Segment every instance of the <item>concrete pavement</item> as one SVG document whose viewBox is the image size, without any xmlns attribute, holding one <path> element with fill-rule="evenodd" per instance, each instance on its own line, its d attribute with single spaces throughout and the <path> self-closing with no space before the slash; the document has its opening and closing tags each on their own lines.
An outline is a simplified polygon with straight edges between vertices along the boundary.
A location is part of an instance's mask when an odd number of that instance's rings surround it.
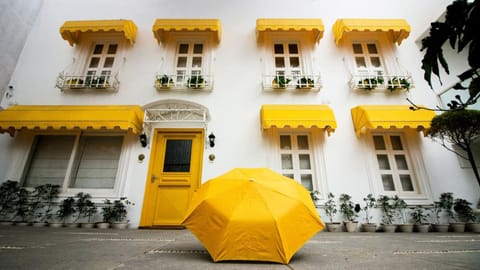
<svg viewBox="0 0 480 270">
<path fill-rule="evenodd" d="M 123 269 L 183 269 L 187 270 L 234 269 L 287 270 L 314 269 L 480 269 L 480 234 L 466 233 L 373 233 L 322 232 L 317 234 L 295 254 L 289 265 L 257 262 L 214 262 L 198 240 L 187 230 L 139 230 L 135 229 L 121 230 L 105 229 L 39 228 L 34 227 L 0 226 L 0 269 L 63 269 L 100 269 L 104 270 Z"/>
</svg>

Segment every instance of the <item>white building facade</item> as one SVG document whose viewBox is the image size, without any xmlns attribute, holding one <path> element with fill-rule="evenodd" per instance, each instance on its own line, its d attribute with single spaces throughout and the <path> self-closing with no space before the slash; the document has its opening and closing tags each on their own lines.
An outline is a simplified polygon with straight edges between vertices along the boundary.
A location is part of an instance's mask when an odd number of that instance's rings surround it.
<svg viewBox="0 0 480 270">
<path fill-rule="evenodd" d="M 301 183 L 309 190 L 319 192 L 321 205 L 329 192 L 338 195 L 346 192 L 359 204 L 366 195 L 398 195 L 410 205 L 431 205 L 442 192 L 451 192 L 476 204 L 480 191 L 471 169 L 463 167 L 456 156 L 423 135 L 434 113 L 425 111 L 410 112 L 406 97 L 424 106 L 435 107 L 438 101 L 422 77 L 420 41 L 431 22 L 437 20 L 450 2 L 434 0 L 420 1 L 325 1 L 321 0 L 228 2 L 212 0 L 204 1 L 126 1 L 73 1 L 45 0 L 26 42 L 10 82 L 11 87 L 3 98 L 0 118 L 0 181 L 18 180 L 25 188 L 51 182 L 61 186 L 61 198 L 88 191 L 96 201 L 126 197 L 136 205 L 129 207 L 128 218 L 132 227 L 179 226 L 193 192 L 204 182 L 235 167 L 268 167 Z"/>
</svg>

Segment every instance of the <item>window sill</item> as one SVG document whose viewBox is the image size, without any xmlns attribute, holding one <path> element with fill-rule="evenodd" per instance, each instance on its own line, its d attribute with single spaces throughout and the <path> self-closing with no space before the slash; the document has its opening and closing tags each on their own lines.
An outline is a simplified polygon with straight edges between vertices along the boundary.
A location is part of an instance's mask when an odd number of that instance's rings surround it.
<svg viewBox="0 0 480 270">
<path fill-rule="evenodd" d="M 365 91 L 369 92 L 375 90 L 387 90 L 392 93 L 400 91 L 408 91 L 414 87 L 413 81 L 411 75 L 364 75 L 354 74 L 349 83 L 351 89 Z"/>
<path fill-rule="evenodd" d="M 187 76 L 183 78 L 179 78 L 175 75 L 157 75 L 155 81 L 154 86 L 159 92 L 168 91 L 191 91 L 208 92 L 213 90 L 213 76 L 211 75 L 191 76 Z"/>
<path fill-rule="evenodd" d="M 321 83 L 320 75 L 315 75 L 306 74 L 302 75 L 263 75 L 262 80 L 262 87 L 263 91 L 270 92 L 280 92 L 284 91 L 297 92 L 319 92 L 322 86 Z"/>
<path fill-rule="evenodd" d="M 58 88 L 62 91 L 72 90 L 73 91 L 88 91 L 86 90 L 103 92 L 104 91 L 110 91 L 117 92 L 120 84 L 118 80 L 115 76 L 100 76 L 96 77 L 88 76 L 76 76 L 60 74 L 57 79 L 56 86 Z"/>
</svg>

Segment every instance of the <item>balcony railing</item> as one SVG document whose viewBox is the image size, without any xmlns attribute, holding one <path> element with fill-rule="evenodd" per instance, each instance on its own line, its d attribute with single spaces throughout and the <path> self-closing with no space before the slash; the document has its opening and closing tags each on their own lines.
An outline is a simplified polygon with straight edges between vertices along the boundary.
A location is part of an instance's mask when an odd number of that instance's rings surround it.
<svg viewBox="0 0 480 270">
<path fill-rule="evenodd" d="M 117 91 L 119 86 L 119 82 L 116 76 L 110 75 L 99 75 L 101 76 L 89 75 L 81 76 L 60 74 L 57 79 L 56 87 L 62 90 L 88 89 L 97 89 L 102 90 Z"/>
<path fill-rule="evenodd" d="M 160 91 L 171 90 L 186 90 L 207 91 L 211 91 L 213 88 L 213 75 L 185 75 L 183 76 L 177 75 L 157 74 L 155 81 L 155 88 Z"/>
<path fill-rule="evenodd" d="M 353 89 L 370 90 L 379 89 L 383 90 L 387 89 L 392 92 L 398 90 L 408 90 L 414 87 L 413 81 L 411 75 L 381 75 L 355 74 L 350 81 L 350 87 Z"/>
<path fill-rule="evenodd" d="M 318 91 L 322 88 L 320 75 L 304 74 L 297 74 L 293 75 L 263 75 L 262 82 L 262 87 L 264 91 L 280 91 L 284 90 L 303 91 Z"/>
</svg>

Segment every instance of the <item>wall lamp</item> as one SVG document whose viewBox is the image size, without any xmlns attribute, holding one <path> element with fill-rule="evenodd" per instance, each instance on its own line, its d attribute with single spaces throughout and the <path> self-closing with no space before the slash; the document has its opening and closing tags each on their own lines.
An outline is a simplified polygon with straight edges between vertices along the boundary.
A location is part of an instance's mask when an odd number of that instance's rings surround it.
<svg viewBox="0 0 480 270">
<path fill-rule="evenodd" d="M 146 147 L 147 145 L 147 137 L 145 133 L 141 133 L 143 134 L 139 135 L 139 139 L 142 146 L 142 147 Z"/>
<path fill-rule="evenodd" d="M 212 132 L 208 137 L 209 141 L 209 144 L 212 149 L 215 145 L 215 138 L 216 138 L 214 134 Z"/>
</svg>

